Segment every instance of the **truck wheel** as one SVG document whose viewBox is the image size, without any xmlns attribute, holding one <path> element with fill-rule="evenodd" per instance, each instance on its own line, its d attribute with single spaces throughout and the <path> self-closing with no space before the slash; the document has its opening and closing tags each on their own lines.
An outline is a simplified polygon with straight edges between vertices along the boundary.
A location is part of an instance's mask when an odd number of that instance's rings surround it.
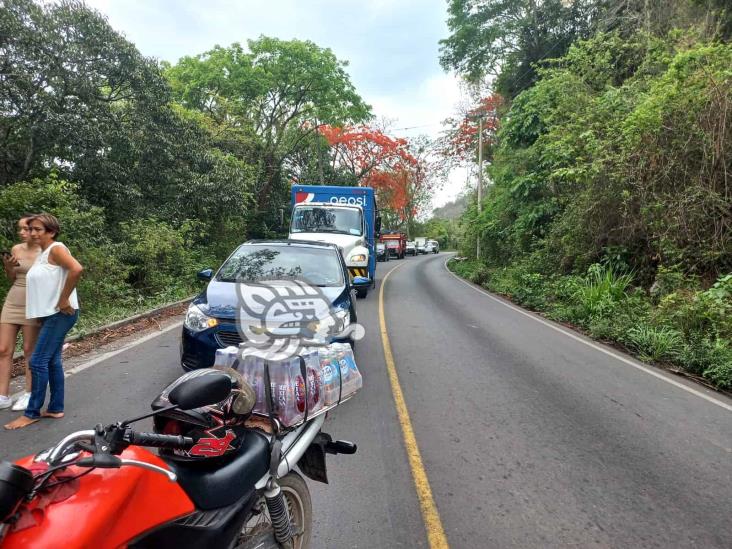
<svg viewBox="0 0 732 549">
<path fill-rule="evenodd" d="M 368 288 L 358 288 L 356 289 L 357 297 L 360 298 L 364 298 L 367 296 L 368 292 Z"/>
</svg>

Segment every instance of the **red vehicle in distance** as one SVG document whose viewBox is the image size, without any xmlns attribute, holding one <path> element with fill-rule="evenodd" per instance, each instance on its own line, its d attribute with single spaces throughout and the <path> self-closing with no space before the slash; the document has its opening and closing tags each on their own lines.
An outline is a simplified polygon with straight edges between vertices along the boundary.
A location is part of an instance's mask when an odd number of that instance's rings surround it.
<svg viewBox="0 0 732 549">
<path fill-rule="evenodd" d="M 394 231 L 386 231 L 381 233 L 379 241 L 385 244 L 387 253 L 399 259 L 403 259 L 406 254 L 406 249 L 407 237 L 405 233 Z"/>
</svg>

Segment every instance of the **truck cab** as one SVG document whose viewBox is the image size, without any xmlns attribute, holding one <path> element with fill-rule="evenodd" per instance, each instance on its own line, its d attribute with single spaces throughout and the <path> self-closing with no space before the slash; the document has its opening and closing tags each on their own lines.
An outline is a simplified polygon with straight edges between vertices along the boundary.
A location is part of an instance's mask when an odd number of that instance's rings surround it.
<svg viewBox="0 0 732 549">
<path fill-rule="evenodd" d="M 384 243 L 388 254 L 398 259 L 403 259 L 406 254 L 406 235 L 398 231 L 385 231 L 379 237 L 380 241 Z"/>
<path fill-rule="evenodd" d="M 310 186 L 297 185 L 292 188 L 292 212 L 289 239 L 329 242 L 335 244 L 340 248 L 348 269 L 352 284 L 359 297 L 366 297 L 369 288 L 375 286 L 375 266 L 376 262 L 375 243 L 379 222 L 374 197 L 373 189 L 364 187 Z"/>
</svg>

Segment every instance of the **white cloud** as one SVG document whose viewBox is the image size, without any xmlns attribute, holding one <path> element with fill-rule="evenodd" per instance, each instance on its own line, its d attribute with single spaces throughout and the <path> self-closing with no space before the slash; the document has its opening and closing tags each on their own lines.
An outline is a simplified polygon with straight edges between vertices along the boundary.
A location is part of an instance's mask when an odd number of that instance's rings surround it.
<svg viewBox="0 0 732 549">
<path fill-rule="evenodd" d="M 411 86 L 406 92 L 394 93 L 386 95 L 378 95 L 366 98 L 372 105 L 377 116 L 381 116 L 394 120 L 393 128 L 411 128 L 408 130 L 394 132 L 398 134 L 411 135 L 422 133 L 433 136 L 440 132 L 440 123 L 453 113 L 460 98 L 461 93 L 457 79 L 453 76 L 440 73 L 435 73 L 423 81 Z"/>
<path fill-rule="evenodd" d="M 375 116 L 393 121 L 394 134 L 404 137 L 426 134 L 435 137 L 440 131 L 442 121 L 456 112 L 456 104 L 462 99 L 458 79 L 441 71 L 438 62 L 438 40 L 447 36 L 445 0 L 315 0 L 206 0 L 87 0 L 87 4 L 107 16 L 111 25 L 133 42 L 144 55 L 175 62 L 182 56 L 199 54 L 210 49 L 216 44 L 224 45 L 256 38 L 262 34 L 279 38 L 311 40 L 321 46 L 331 48 L 339 59 L 349 61 L 348 71 L 358 92 L 371 105 Z M 439 205 L 451 200 L 464 185 L 465 177 L 463 171 L 450 176 L 450 183 L 436 193 L 433 204 Z"/>
</svg>

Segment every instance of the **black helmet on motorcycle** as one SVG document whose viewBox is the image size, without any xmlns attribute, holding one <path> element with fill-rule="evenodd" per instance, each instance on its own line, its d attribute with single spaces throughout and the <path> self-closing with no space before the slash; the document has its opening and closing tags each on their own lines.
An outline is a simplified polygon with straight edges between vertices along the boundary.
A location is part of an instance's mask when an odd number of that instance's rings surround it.
<svg viewBox="0 0 732 549">
<path fill-rule="evenodd" d="M 161 449 L 159 453 L 167 459 L 186 462 L 224 460 L 234 455 L 244 439 L 244 423 L 251 413 L 257 397 L 252 388 L 246 383 L 238 372 L 230 368 L 207 368 L 188 372 L 171 383 L 154 400 L 151 406 L 154 411 L 170 406 L 170 402 L 168 396 L 172 390 L 183 382 L 195 377 L 209 375 L 228 375 L 232 382 L 232 390 L 228 397 L 219 403 L 190 410 L 169 410 L 154 416 L 154 432 L 161 434 L 183 435 L 194 439 L 197 443 L 188 450 Z"/>
</svg>

